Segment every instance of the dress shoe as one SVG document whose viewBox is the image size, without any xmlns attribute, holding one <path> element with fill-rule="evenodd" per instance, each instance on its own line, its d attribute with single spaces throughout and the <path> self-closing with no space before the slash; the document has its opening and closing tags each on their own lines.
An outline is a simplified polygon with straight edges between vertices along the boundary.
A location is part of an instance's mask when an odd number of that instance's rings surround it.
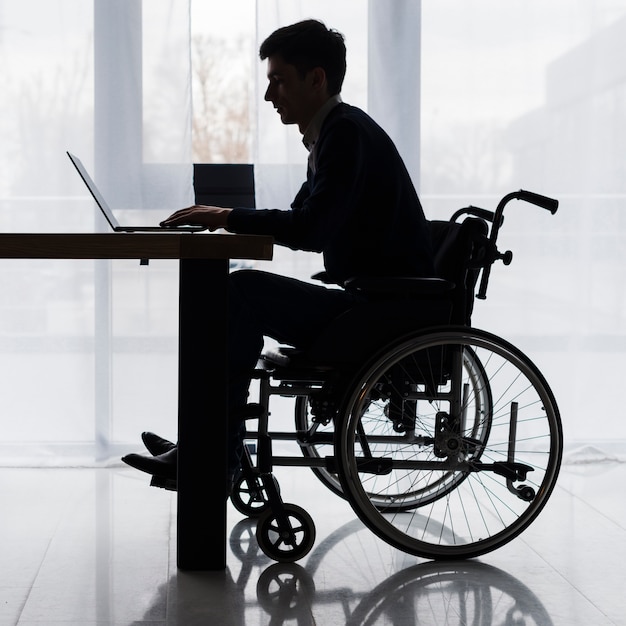
<svg viewBox="0 0 626 626">
<path fill-rule="evenodd" d="M 153 456 L 157 456 L 169 451 L 176 447 L 176 444 L 151 432 L 143 432 L 141 436 L 144 444 L 147 449 Z"/>
<path fill-rule="evenodd" d="M 177 475 L 177 448 L 175 447 L 164 453 L 156 456 L 150 457 L 133 453 L 122 457 L 122 461 L 134 468 L 153 475 L 168 479 L 176 479 Z"/>
</svg>

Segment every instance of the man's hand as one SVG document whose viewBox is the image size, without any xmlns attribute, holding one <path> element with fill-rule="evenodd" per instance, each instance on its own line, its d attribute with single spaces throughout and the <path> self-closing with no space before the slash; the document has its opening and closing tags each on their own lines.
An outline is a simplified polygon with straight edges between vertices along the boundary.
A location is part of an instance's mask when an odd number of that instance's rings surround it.
<svg viewBox="0 0 626 626">
<path fill-rule="evenodd" d="M 212 206 L 200 205 L 196 205 L 177 211 L 160 223 L 164 228 L 183 225 L 196 226 L 202 226 L 211 231 L 226 227 L 227 223 L 228 215 L 232 209 Z"/>
</svg>

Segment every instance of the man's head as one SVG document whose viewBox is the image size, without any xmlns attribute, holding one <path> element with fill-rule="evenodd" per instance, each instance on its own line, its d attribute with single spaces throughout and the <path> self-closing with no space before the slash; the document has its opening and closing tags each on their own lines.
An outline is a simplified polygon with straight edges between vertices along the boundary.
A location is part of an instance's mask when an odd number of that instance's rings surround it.
<svg viewBox="0 0 626 626">
<path fill-rule="evenodd" d="M 262 43 L 259 53 L 262 60 L 268 59 L 268 75 L 269 85 L 264 99 L 272 102 L 280 114 L 284 124 L 297 123 L 303 133 L 317 109 L 330 97 L 340 93 L 346 69 L 346 50 L 343 35 L 333 30 L 327 29 L 323 23 L 315 20 L 306 20 L 277 30 Z"/>
<path fill-rule="evenodd" d="M 272 56 L 279 55 L 288 64 L 295 66 L 301 79 L 305 77 L 308 72 L 317 67 L 321 67 L 325 71 L 328 87 L 328 95 L 332 96 L 340 93 L 346 70 L 346 49 L 343 35 L 335 30 L 329 29 L 321 22 L 314 20 L 305 20 L 292 25 L 280 28 L 273 33 L 262 43 L 259 54 L 262 61 Z"/>
</svg>

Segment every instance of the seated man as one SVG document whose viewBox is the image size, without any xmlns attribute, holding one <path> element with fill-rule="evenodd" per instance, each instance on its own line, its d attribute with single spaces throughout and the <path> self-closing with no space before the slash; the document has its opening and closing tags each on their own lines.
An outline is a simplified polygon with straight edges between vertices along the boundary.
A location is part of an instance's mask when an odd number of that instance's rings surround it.
<svg viewBox="0 0 626 626">
<path fill-rule="evenodd" d="M 346 69 L 346 51 L 343 35 L 312 19 L 276 30 L 260 46 L 260 58 L 267 61 L 268 85 L 264 99 L 272 103 L 284 124 L 297 124 L 309 154 L 307 178 L 288 210 L 229 208 L 196 205 L 176 212 L 163 222 L 167 225 L 190 224 L 203 226 L 212 231 L 222 228 L 236 233 L 272 235 L 277 243 L 298 250 L 322 252 L 327 278 L 336 285 L 330 288 L 256 270 L 237 271 L 230 274 L 229 293 L 229 406 L 233 415 L 246 404 L 251 377 L 266 336 L 297 347 L 306 347 L 331 320 L 362 302 L 362 298 L 341 288 L 347 279 L 357 276 L 433 276 L 433 266 L 429 235 L 423 211 L 408 172 L 391 139 L 364 111 L 342 102 L 340 93 Z M 176 479 L 176 445 L 146 432 L 143 439 L 153 456 L 129 454 L 123 460 L 133 467 L 163 478 Z M 231 419 L 229 471 L 233 476 L 239 465 L 244 429 L 241 420 Z"/>
</svg>

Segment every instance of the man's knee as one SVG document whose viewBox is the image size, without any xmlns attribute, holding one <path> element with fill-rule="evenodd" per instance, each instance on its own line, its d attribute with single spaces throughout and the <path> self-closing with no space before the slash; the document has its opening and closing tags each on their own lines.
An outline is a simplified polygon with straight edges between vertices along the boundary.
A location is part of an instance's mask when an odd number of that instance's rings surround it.
<svg viewBox="0 0 626 626">
<path fill-rule="evenodd" d="M 232 297 L 246 303 L 253 308 L 260 306 L 269 306 L 273 309 L 285 302 L 291 302 L 302 297 L 302 290 L 308 288 L 306 284 L 292 278 L 260 270 L 250 269 L 244 269 L 231 273 L 229 278 Z"/>
<path fill-rule="evenodd" d="M 229 286 L 232 291 L 249 296 L 258 291 L 263 292 L 272 281 L 273 275 L 260 270 L 250 269 L 242 269 L 231 273 L 229 276 Z"/>
</svg>

